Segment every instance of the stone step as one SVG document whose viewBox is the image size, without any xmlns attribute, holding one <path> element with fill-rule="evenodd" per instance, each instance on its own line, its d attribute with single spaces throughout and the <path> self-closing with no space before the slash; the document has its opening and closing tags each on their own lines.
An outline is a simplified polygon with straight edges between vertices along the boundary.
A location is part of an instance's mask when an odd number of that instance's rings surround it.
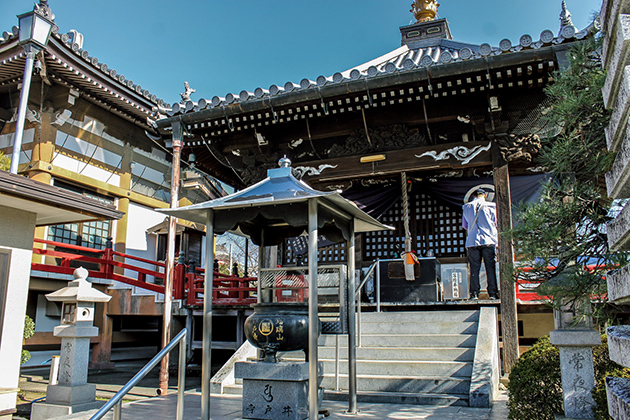
<svg viewBox="0 0 630 420">
<path fill-rule="evenodd" d="M 357 360 L 356 366 L 357 374 L 376 375 L 386 377 L 392 376 L 397 377 L 408 375 L 415 376 L 436 376 L 444 378 L 457 377 L 470 377 L 472 373 L 472 362 L 432 361 L 385 360 Z M 319 361 L 324 363 L 324 372 L 335 372 L 335 359 L 324 359 L 320 358 Z M 338 370 L 342 374 L 347 374 L 348 370 L 348 363 L 341 363 Z"/>
<path fill-rule="evenodd" d="M 238 395 L 242 395 L 243 391 L 243 389 L 242 384 L 234 383 L 236 384 L 224 385 L 222 394 Z"/>
<path fill-rule="evenodd" d="M 357 375 L 357 389 L 363 391 L 375 391 L 384 392 L 394 390 L 399 392 L 412 393 L 440 393 L 447 394 L 451 393 L 460 394 L 468 394 L 470 387 L 470 378 L 449 378 L 430 376 L 413 376 L 409 375 L 394 377 L 385 377 L 377 375 L 363 375 Z M 325 389 L 334 390 L 337 386 L 337 381 L 334 373 L 325 373 L 322 385 Z M 339 388 L 343 390 L 348 390 L 348 378 L 347 374 L 339 374 Z"/>
<path fill-rule="evenodd" d="M 407 335 L 430 334 L 458 334 L 462 333 L 467 334 L 476 334 L 478 325 L 477 321 L 439 321 L 429 322 L 410 320 L 402 320 L 398 322 L 369 322 L 371 323 L 362 322 L 361 327 L 361 335 L 374 334 L 381 334 L 385 336 L 407 334 Z"/>
<path fill-rule="evenodd" d="M 396 393 L 413 394 L 467 395 L 470 388 L 470 379 L 458 378 L 445 379 L 440 377 L 430 376 L 426 377 L 416 376 L 404 376 L 393 378 L 389 378 L 376 375 L 357 375 L 357 384 L 358 392 L 365 393 L 379 393 L 390 392 L 393 388 Z M 348 378 L 346 374 L 339 374 L 339 390 L 337 390 L 337 381 L 334 374 L 325 374 L 321 385 L 326 391 L 326 393 L 338 393 L 347 395 L 348 383 Z M 236 383 L 224 386 L 223 394 L 242 395 L 242 383 Z"/>
<path fill-rule="evenodd" d="M 357 359 L 383 360 L 413 360 L 436 361 L 447 361 L 470 362 L 474 360 L 474 349 L 467 347 L 418 347 L 414 348 L 398 347 L 362 347 L 356 349 L 356 355 Z M 318 347 L 318 357 L 321 359 L 335 359 L 336 353 L 335 347 Z M 303 360 L 304 356 L 302 351 L 297 351 L 278 354 L 284 360 Z M 347 346 L 340 346 L 339 351 L 339 358 L 342 363 L 347 363 L 348 355 L 348 350 Z"/>
<path fill-rule="evenodd" d="M 468 393 L 462 394 L 442 394 L 420 393 L 386 392 L 379 392 L 357 391 L 357 401 L 365 403 L 411 404 L 416 405 L 449 406 L 468 406 Z M 348 400 L 348 392 L 325 391 L 323 398 L 329 400 L 344 401 Z"/>
<path fill-rule="evenodd" d="M 476 344 L 476 327 L 474 333 L 461 334 L 451 333 L 447 334 L 443 333 L 439 334 L 417 334 L 413 335 L 407 334 L 363 334 L 361 338 L 361 346 L 364 347 L 464 347 L 474 348 Z M 335 347 L 335 335 L 320 335 L 319 342 L 319 346 Z M 339 335 L 339 346 L 347 346 L 347 335 Z"/>
<path fill-rule="evenodd" d="M 468 362 L 452 361 L 396 360 L 373 360 L 357 359 L 356 366 L 357 374 L 376 375 L 385 377 L 394 376 L 403 376 L 407 375 L 416 376 L 438 376 L 443 378 L 458 377 L 470 377 L 472 373 L 472 361 Z M 324 363 L 324 373 L 335 372 L 336 364 L 335 359 L 324 358 L 320 356 L 319 361 Z M 345 361 L 339 364 L 339 372 L 346 375 L 348 371 L 348 363 Z M 284 357 L 282 361 L 296 361 L 303 360 L 303 358 L 295 358 L 295 359 Z"/>
<path fill-rule="evenodd" d="M 426 322 L 460 321 L 477 322 L 479 318 L 478 311 L 472 310 L 461 310 L 459 311 L 441 311 L 387 312 L 365 312 L 361 314 L 361 323 L 396 323 L 409 322 L 428 323 Z"/>
</svg>

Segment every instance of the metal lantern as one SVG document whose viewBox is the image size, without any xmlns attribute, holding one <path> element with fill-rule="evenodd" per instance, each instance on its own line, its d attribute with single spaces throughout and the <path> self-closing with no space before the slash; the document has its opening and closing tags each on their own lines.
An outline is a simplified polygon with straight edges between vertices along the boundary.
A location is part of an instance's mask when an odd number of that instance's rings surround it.
<svg viewBox="0 0 630 420">
<path fill-rule="evenodd" d="M 34 11 L 18 15 L 19 23 L 19 43 L 23 44 L 31 42 L 42 48 L 46 47 L 53 26 L 53 22 Z"/>
</svg>

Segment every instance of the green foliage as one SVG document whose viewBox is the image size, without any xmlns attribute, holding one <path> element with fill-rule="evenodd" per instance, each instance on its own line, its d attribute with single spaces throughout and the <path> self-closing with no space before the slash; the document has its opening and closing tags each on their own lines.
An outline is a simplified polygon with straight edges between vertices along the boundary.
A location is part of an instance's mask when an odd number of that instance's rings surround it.
<svg viewBox="0 0 630 420">
<path fill-rule="evenodd" d="M 35 324 L 33 320 L 27 314 L 25 317 L 23 338 L 26 339 L 32 337 L 35 331 Z M 26 363 L 31 357 L 30 353 L 26 350 L 22 350 L 21 357 L 21 364 Z"/>
<path fill-rule="evenodd" d="M 554 420 L 554 413 L 563 413 L 563 399 L 562 395 L 559 350 L 551 344 L 548 337 L 543 337 L 533 346 L 521 356 L 510 373 L 508 410 L 510 410 L 508 418 L 512 420 Z M 593 348 L 593 357 L 595 380 L 595 387 L 593 391 L 593 397 L 597 405 L 595 412 L 595 418 L 599 420 L 607 420 L 611 419 L 608 413 L 605 384 L 605 378 L 610 376 L 630 378 L 630 369 L 621 366 L 610 360 L 606 335 L 602 335 L 602 344 Z"/>
<path fill-rule="evenodd" d="M 563 300 L 569 303 L 585 296 L 605 294 L 605 273 L 615 264 L 625 265 L 626 255 L 609 251 L 604 225 L 611 220 L 609 212 L 611 201 L 606 194 L 604 178 L 614 159 L 614 155 L 607 150 L 604 130 L 609 120 L 609 113 L 604 107 L 601 91 L 606 75 L 601 66 L 601 39 L 592 38 L 580 44 L 568 53 L 569 64 L 567 68 L 554 73 L 554 83 L 545 88 L 551 104 L 546 116 L 551 124 L 561 128 L 557 136 L 542 139 L 542 149 L 537 163 L 554 174 L 555 179 L 544 186 L 543 199 L 539 202 L 521 207 L 512 234 L 524 259 L 536 262 L 534 269 L 527 277 L 544 283 L 538 292 L 552 297 L 558 302 Z M 598 268 L 585 269 L 585 256 L 589 256 Z"/>
<path fill-rule="evenodd" d="M 561 379 L 559 357 L 559 351 L 556 346 L 551 345 L 548 337 L 543 337 L 519 358 L 510 373 L 508 406 L 510 411 L 508 418 L 512 420 L 554 420 L 554 413 L 562 413 L 562 402 Z"/>
<path fill-rule="evenodd" d="M 10 160 L 9 156 L 7 156 L 2 152 L 0 150 L 0 170 L 7 171 L 10 169 L 10 164 L 11 160 Z"/>
</svg>

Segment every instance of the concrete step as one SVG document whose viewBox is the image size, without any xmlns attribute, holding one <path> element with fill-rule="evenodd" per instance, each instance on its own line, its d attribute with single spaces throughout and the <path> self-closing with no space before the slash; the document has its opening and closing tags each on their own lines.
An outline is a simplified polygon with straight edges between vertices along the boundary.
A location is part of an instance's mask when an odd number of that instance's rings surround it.
<svg viewBox="0 0 630 420">
<path fill-rule="evenodd" d="M 371 392 L 388 392 L 392 390 L 405 393 L 427 393 L 450 394 L 468 394 L 470 387 L 470 379 L 457 377 L 449 378 L 445 378 L 437 376 L 416 376 L 408 375 L 393 377 L 385 377 L 378 375 L 361 374 L 357 376 L 357 388 L 362 391 Z M 348 390 L 348 374 L 339 374 L 339 379 L 338 384 L 334 373 L 329 372 L 324 374 L 321 386 L 327 390 Z M 242 380 L 238 380 L 233 384 L 224 386 L 224 393 L 238 395 L 242 395 Z"/>
<path fill-rule="evenodd" d="M 242 384 L 238 384 L 224 385 L 223 388 L 223 394 L 236 395 L 242 395 L 243 391 Z"/>
<path fill-rule="evenodd" d="M 361 338 L 361 346 L 365 347 L 463 347 L 474 348 L 476 344 L 476 327 L 474 333 L 461 334 L 451 333 L 427 334 L 418 334 L 414 335 L 406 334 L 363 334 Z M 320 346 L 335 347 L 335 335 L 321 335 L 318 342 Z M 347 346 L 347 335 L 339 335 L 339 346 Z"/>
<path fill-rule="evenodd" d="M 361 327 L 361 335 L 372 334 L 381 334 L 387 336 L 395 335 L 442 334 L 446 333 L 451 334 L 476 334 L 478 323 L 475 321 L 453 321 L 449 320 L 429 322 L 409 320 L 402 320 L 399 322 L 369 322 L 371 323 L 362 322 Z"/>
<path fill-rule="evenodd" d="M 474 358 L 474 348 L 462 347 L 418 347 L 414 348 L 398 347 L 362 347 L 356 349 L 356 355 L 357 359 L 379 360 L 411 360 L 471 362 Z M 318 357 L 321 359 L 335 359 L 336 351 L 335 347 L 318 347 Z M 304 360 L 303 352 L 289 352 L 278 355 L 284 360 Z M 342 363 L 347 363 L 348 357 L 348 348 L 345 346 L 340 346 L 339 351 L 339 358 Z"/>
<path fill-rule="evenodd" d="M 358 374 L 375 375 L 383 377 L 396 376 L 435 376 L 443 378 L 456 377 L 471 377 L 473 361 L 464 362 L 458 361 L 434 361 L 398 359 L 386 360 L 369 360 L 357 358 L 356 368 Z M 330 359 L 318 355 L 319 361 L 324 363 L 324 373 L 336 372 L 336 363 L 334 358 Z M 342 374 L 348 374 L 348 365 L 347 360 L 339 363 L 339 372 Z M 304 359 L 284 357 L 281 360 L 288 361 L 297 361 Z"/>
<path fill-rule="evenodd" d="M 385 392 L 394 390 L 398 392 L 413 393 L 447 393 L 468 394 L 470 387 L 470 378 L 464 378 L 456 377 L 448 378 L 432 376 L 419 376 L 407 375 L 395 377 L 385 377 L 378 375 L 370 375 L 362 374 L 357 376 L 357 389 L 364 391 L 374 391 Z M 337 388 L 337 380 L 334 373 L 325 373 L 322 383 L 323 388 L 332 390 Z M 339 388 L 346 391 L 349 387 L 347 374 L 339 374 Z"/>
<path fill-rule="evenodd" d="M 437 392 L 441 388 L 435 387 L 436 392 L 431 391 L 422 391 L 420 386 L 417 391 L 412 387 L 407 387 L 408 391 L 397 391 L 393 392 L 385 390 L 361 390 L 357 392 L 357 400 L 361 402 L 384 403 L 412 404 L 419 405 L 434 405 L 447 406 L 451 405 L 462 406 L 468 406 L 468 387 L 463 383 L 452 392 L 448 391 L 449 387 L 443 387 L 447 392 Z M 328 400 L 343 401 L 347 401 L 348 397 L 348 390 L 334 390 L 325 385 L 326 379 L 325 377 L 323 385 L 325 389 L 324 394 L 324 399 Z M 242 395 L 242 385 L 228 385 L 223 388 L 224 394 L 235 395 Z M 361 378 L 357 377 L 358 387 Z"/>
<path fill-rule="evenodd" d="M 445 378 L 456 377 L 470 377 L 472 373 L 472 362 L 433 361 L 383 360 L 357 360 L 356 366 L 357 374 L 375 375 L 384 377 L 417 376 L 433 376 Z M 335 363 L 334 359 L 324 359 L 320 358 L 319 360 L 324 363 L 324 372 L 335 372 Z M 348 363 L 341 363 L 338 371 L 342 374 L 348 374 Z"/>
<path fill-rule="evenodd" d="M 411 404 L 416 405 L 449 406 L 468 406 L 468 393 L 464 394 L 443 394 L 421 393 L 384 392 L 357 391 L 357 401 L 365 403 Z M 348 401 L 348 392 L 325 391 L 324 395 L 324 399 L 328 400 L 343 401 Z"/>
<path fill-rule="evenodd" d="M 474 310 L 460 310 L 458 311 L 417 311 L 411 312 L 407 311 L 401 312 L 365 312 L 361 314 L 361 323 L 371 323 L 375 322 L 380 323 L 423 322 L 458 321 L 478 322 L 479 317 L 478 312 Z"/>
</svg>

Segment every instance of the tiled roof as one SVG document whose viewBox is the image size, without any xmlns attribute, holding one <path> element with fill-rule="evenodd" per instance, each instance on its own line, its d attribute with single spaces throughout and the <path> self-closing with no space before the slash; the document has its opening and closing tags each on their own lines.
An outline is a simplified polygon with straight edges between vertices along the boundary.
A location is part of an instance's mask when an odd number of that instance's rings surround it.
<svg viewBox="0 0 630 420">
<path fill-rule="evenodd" d="M 479 45 L 468 44 L 442 38 L 427 39 L 414 44 L 414 48 L 404 45 L 382 56 L 356 67 L 328 76 L 319 76 L 316 80 L 302 79 L 298 84 L 290 81 L 282 85 L 272 85 L 267 89 L 257 88 L 252 92 L 243 89 L 239 94 L 229 93 L 224 97 L 214 96 L 211 100 L 201 99 L 197 102 L 189 100 L 183 103 L 174 103 L 170 109 L 166 107 L 159 111 L 166 114 L 161 118 L 228 105 L 264 99 L 351 81 L 384 77 L 392 74 L 410 72 L 424 68 L 430 68 L 465 61 L 483 60 L 487 57 L 514 53 L 525 50 L 535 50 L 545 46 L 564 43 L 582 39 L 595 30 L 597 23 L 593 23 L 579 33 L 573 25 L 563 26 L 558 37 L 550 30 L 542 31 L 537 42 L 529 35 L 521 36 L 518 43 L 514 44 L 508 39 L 502 40 L 496 48 L 486 43 Z"/>
<path fill-rule="evenodd" d="M 51 37 L 47 49 L 46 65 L 64 72 L 69 78 L 69 82 L 95 98 L 111 99 L 120 104 L 121 108 L 138 116 L 143 115 L 143 119 L 154 115 L 159 106 L 164 106 L 164 101 L 131 80 L 127 79 L 124 75 L 93 56 L 77 42 L 73 42 L 74 38 L 71 33 L 59 33 L 59 27 L 55 24 L 52 29 Z M 5 53 L 0 59 L 0 79 L 11 82 L 11 77 L 21 78 L 25 53 L 20 47 L 13 55 L 9 53 L 13 45 L 17 46 L 18 27 L 14 26 L 11 32 L 4 31 L 0 40 L 0 51 L 4 46 Z M 52 45 L 59 48 L 56 53 Z"/>
</svg>

